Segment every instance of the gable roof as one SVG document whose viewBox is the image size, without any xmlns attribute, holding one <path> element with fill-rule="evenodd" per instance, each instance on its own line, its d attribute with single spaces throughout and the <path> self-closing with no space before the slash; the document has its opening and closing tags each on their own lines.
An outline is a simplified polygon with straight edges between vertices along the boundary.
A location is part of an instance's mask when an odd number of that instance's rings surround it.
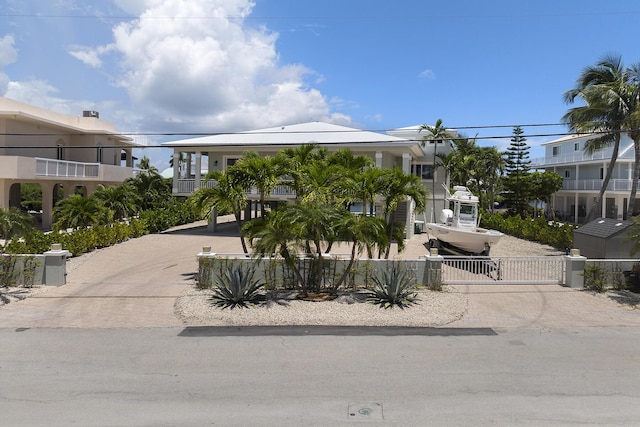
<svg viewBox="0 0 640 427">
<path fill-rule="evenodd" d="M 602 238 L 604 239 L 609 238 L 619 233 L 628 230 L 626 229 L 634 223 L 628 220 L 620 220 L 608 218 L 598 218 L 590 222 L 581 226 L 573 232 L 576 233 Z"/>
<path fill-rule="evenodd" d="M 202 137 L 186 139 L 162 143 L 163 147 L 182 147 L 243 146 L 247 147 L 254 146 L 276 145 L 285 146 L 296 146 L 309 144 L 328 145 L 360 145 L 364 144 L 381 145 L 393 144 L 420 147 L 420 142 L 376 132 L 368 131 L 322 122 L 310 122 L 234 133 L 225 133 Z"/>
</svg>

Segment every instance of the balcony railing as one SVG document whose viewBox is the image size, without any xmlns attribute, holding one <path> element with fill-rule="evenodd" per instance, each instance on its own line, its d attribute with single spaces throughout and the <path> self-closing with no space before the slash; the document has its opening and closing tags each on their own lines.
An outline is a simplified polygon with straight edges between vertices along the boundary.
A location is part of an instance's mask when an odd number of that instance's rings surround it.
<svg viewBox="0 0 640 427">
<path fill-rule="evenodd" d="M 597 179 L 574 180 L 566 179 L 563 182 L 562 190 L 575 191 L 599 191 L 602 185 L 603 180 Z M 626 192 L 630 191 L 632 182 L 631 180 L 615 179 L 611 179 L 608 184 L 607 191 L 622 191 Z"/>
<path fill-rule="evenodd" d="M 192 194 L 195 190 L 195 179 L 179 179 L 177 183 L 177 194 Z M 284 198 L 295 197 L 296 192 L 287 185 L 279 185 L 271 192 L 271 196 L 277 198 Z M 216 184 L 216 180 L 210 180 L 208 181 L 200 181 L 200 188 L 214 188 Z M 244 192 L 249 196 L 259 196 L 259 192 L 255 187 Z"/>
<path fill-rule="evenodd" d="M 612 153 L 612 149 L 604 149 L 593 153 L 590 155 L 583 151 L 576 151 L 566 154 L 561 154 L 554 156 L 549 156 L 541 158 L 537 158 L 531 159 L 532 165 L 537 166 L 547 166 L 561 164 L 567 164 L 580 163 L 594 161 L 607 161 L 611 159 Z M 625 158 L 625 156 L 620 156 L 619 152 L 619 158 Z"/>
<path fill-rule="evenodd" d="M 44 177 L 66 177 L 89 178 L 95 178 L 99 177 L 99 172 L 100 164 L 96 163 L 85 163 L 68 161 L 42 158 L 36 158 L 36 175 Z"/>
</svg>

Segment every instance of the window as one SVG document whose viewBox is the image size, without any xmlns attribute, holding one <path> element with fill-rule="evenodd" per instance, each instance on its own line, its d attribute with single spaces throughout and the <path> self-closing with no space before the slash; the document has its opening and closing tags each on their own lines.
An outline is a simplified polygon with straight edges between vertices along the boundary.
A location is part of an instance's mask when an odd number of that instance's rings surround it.
<svg viewBox="0 0 640 427">
<path fill-rule="evenodd" d="M 604 179 L 604 168 L 600 168 L 600 178 L 598 179 Z"/>
<path fill-rule="evenodd" d="M 580 145 L 579 143 L 575 143 L 574 146 L 574 151 L 579 151 L 580 149 Z"/>
<path fill-rule="evenodd" d="M 560 146 L 555 146 L 553 147 L 552 148 L 552 154 L 554 157 L 559 155 L 560 153 Z"/>
<path fill-rule="evenodd" d="M 63 145 L 59 144 L 57 144 L 57 160 L 63 160 L 64 158 L 64 156 Z"/>
<path fill-rule="evenodd" d="M 570 178 L 570 170 L 565 170 L 564 175 L 565 178 Z"/>
<path fill-rule="evenodd" d="M 225 159 L 225 163 L 226 167 L 233 166 L 239 159 L 240 158 L 236 158 L 228 157 Z"/>
<path fill-rule="evenodd" d="M 103 159 L 103 148 L 102 146 L 98 146 L 97 149 L 97 154 L 96 159 L 97 163 L 102 163 Z"/>
<path fill-rule="evenodd" d="M 411 167 L 411 173 L 419 177 L 424 180 L 433 180 L 433 165 L 419 164 L 413 164 Z"/>
</svg>

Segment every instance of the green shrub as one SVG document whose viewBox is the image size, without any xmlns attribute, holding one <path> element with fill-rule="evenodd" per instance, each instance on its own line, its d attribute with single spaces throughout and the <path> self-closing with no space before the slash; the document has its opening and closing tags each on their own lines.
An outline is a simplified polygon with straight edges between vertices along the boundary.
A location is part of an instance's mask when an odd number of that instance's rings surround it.
<svg viewBox="0 0 640 427">
<path fill-rule="evenodd" d="M 407 307 L 418 302 L 417 294 L 415 291 L 416 286 L 415 281 L 410 278 L 406 271 L 402 269 L 399 263 L 393 262 L 390 269 L 382 271 L 380 275 L 373 277 L 375 287 L 367 292 L 367 300 L 385 309 L 397 306 L 401 308 Z"/>
<path fill-rule="evenodd" d="M 549 222 L 543 217 L 539 217 L 534 219 L 528 218 L 523 219 L 519 216 L 511 216 L 504 214 L 491 214 L 487 212 L 483 212 L 481 222 L 483 227 L 500 231 L 508 235 L 553 246 L 554 248 L 562 250 L 573 247 L 573 232 L 576 227 L 567 223 Z"/>
<path fill-rule="evenodd" d="M 605 267 L 600 263 L 592 263 L 588 262 L 585 264 L 584 277 L 584 287 L 589 290 L 596 292 L 601 293 L 605 291 L 607 287 L 607 279 L 608 273 Z"/>
<path fill-rule="evenodd" d="M 213 294 L 211 297 L 213 304 L 219 307 L 232 309 L 236 307 L 247 308 L 251 305 L 260 304 L 265 301 L 265 296 L 259 293 L 264 284 L 258 279 L 254 279 L 255 269 L 251 266 L 236 265 L 228 267 L 224 273 L 217 275 L 217 282 L 213 288 Z"/>
<path fill-rule="evenodd" d="M 16 274 L 16 267 L 15 269 L 17 258 L 6 254 L 0 254 L 0 288 L 5 287 L 11 286 L 15 284 Z"/>
</svg>

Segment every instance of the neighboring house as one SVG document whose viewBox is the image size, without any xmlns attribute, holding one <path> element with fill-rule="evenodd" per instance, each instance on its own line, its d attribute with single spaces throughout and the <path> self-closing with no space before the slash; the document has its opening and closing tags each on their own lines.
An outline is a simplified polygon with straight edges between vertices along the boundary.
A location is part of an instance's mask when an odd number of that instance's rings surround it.
<svg viewBox="0 0 640 427">
<path fill-rule="evenodd" d="M 554 194 L 551 205 L 555 211 L 558 219 L 580 224 L 584 222 L 598 195 L 612 154 L 612 146 L 588 155 L 584 150 L 584 144 L 594 135 L 572 135 L 542 144 L 545 148 L 545 159 L 537 159 L 533 161 L 532 167 L 558 173 L 563 177 L 563 185 L 561 190 Z M 603 218 L 622 219 L 626 216 L 626 212 L 633 176 L 634 155 L 633 142 L 627 135 L 622 134 L 617 160 L 598 215 Z M 640 206 L 640 199 L 636 199 L 636 211 Z"/>
<path fill-rule="evenodd" d="M 422 177 L 423 182 L 430 191 L 434 188 L 433 173 L 434 158 L 433 153 L 435 144 L 427 142 L 423 148 L 421 143 L 425 132 L 418 132 L 419 126 L 391 131 L 386 134 L 362 130 L 321 122 L 304 123 L 236 133 L 222 134 L 162 143 L 164 147 L 174 148 L 173 195 L 188 196 L 195 190 L 204 185 L 201 170 L 215 171 L 222 170 L 233 164 L 247 151 L 253 151 L 266 156 L 275 156 L 280 150 L 308 144 L 316 144 L 329 150 L 348 149 L 355 155 L 368 155 L 378 167 L 388 168 L 399 167 L 406 173 L 413 173 Z M 420 219 L 416 219 L 413 203 L 406 203 L 396 211 L 396 217 L 405 221 L 408 238 L 414 233 L 416 221 L 420 222 L 428 216 L 422 214 Z M 268 200 L 294 201 L 295 195 L 288 187 L 282 186 L 268 196 Z M 438 198 L 436 202 L 439 210 L 444 206 L 444 197 L 440 197 L 445 174 L 441 169 L 436 176 L 435 186 Z M 449 143 L 440 143 L 437 151 L 449 152 L 451 148 Z M 254 202 L 260 198 L 254 189 L 248 197 Z M 430 197 L 427 204 L 427 212 L 431 212 L 432 198 Z M 187 170 L 180 170 L 181 158 L 186 159 L 182 163 Z M 196 158 L 192 167 L 192 157 Z"/>
<path fill-rule="evenodd" d="M 6 98 L 0 98 L 0 208 L 21 207 L 21 184 L 26 183 L 40 184 L 42 191 L 42 229 L 49 230 L 52 224 L 52 210 L 60 194 L 65 198 L 80 190 L 86 196 L 93 193 L 99 185 L 117 185 L 134 175 L 132 149 L 137 145 L 130 138 L 116 132 L 112 124 L 100 119 L 96 111 L 84 111 L 82 117 L 64 115 Z"/>
</svg>

